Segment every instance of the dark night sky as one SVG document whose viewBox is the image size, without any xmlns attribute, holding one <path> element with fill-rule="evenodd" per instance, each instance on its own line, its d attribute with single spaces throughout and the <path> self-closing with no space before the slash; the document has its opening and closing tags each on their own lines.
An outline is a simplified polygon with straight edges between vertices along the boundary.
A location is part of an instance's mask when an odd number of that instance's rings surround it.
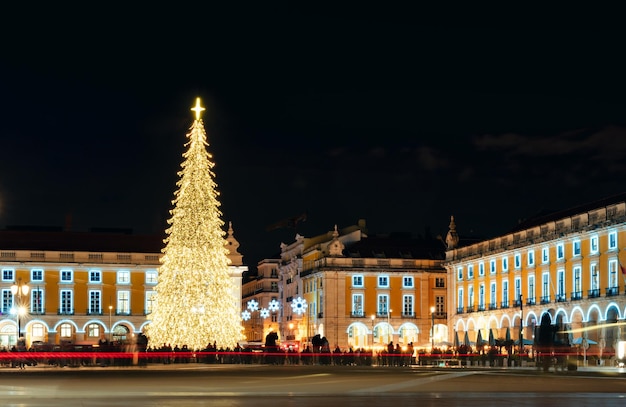
<svg viewBox="0 0 626 407">
<path fill-rule="evenodd" d="M 0 161 L 0 228 L 12 225 L 63 225 L 71 212 L 74 229 L 85 230 L 91 227 L 125 227 L 140 233 L 163 231 L 169 210 L 195 97 L 201 96 L 208 110 L 204 117 L 220 190 L 224 220 L 233 222 L 245 262 L 253 268 L 259 259 L 277 254 L 281 241 L 292 242 L 294 230 L 265 231 L 267 226 L 306 210 L 308 219 L 298 231 L 310 236 L 366 219 L 371 233 L 406 231 L 422 235 L 427 227 L 435 234 L 445 234 L 451 213 L 455 215 L 460 233 L 489 236 L 509 230 L 519 220 L 549 209 L 562 209 L 626 191 L 626 107 L 622 31 L 481 29 L 439 27 L 389 15 L 261 10 L 257 12 L 205 8 L 190 10 L 179 9 L 84 12 L 84 18 L 70 17 L 58 8 L 33 12 L 2 27 L 5 43 L 0 55 L 0 135 L 3 155 Z"/>
</svg>

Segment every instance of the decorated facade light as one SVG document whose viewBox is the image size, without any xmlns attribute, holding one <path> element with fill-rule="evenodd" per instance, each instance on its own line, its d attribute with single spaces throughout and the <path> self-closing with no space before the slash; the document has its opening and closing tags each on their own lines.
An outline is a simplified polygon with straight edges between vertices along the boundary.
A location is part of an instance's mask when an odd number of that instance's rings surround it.
<svg viewBox="0 0 626 407">
<path fill-rule="evenodd" d="M 259 308 L 259 303 L 255 300 L 253 299 L 247 302 L 247 309 L 252 312 L 257 311 Z"/>
<path fill-rule="evenodd" d="M 246 321 L 250 320 L 251 316 L 251 314 L 248 310 L 244 310 L 241 315 L 242 319 L 242 320 Z"/>
<path fill-rule="evenodd" d="M 305 299 L 299 297 L 295 299 L 294 299 L 291 304 L 292 310 L 294 312 L 298 315 L 302 315 L 305 311 L 307 307 L 307 303 Z"/>
<path fill-rule="evenodd" d="M 265 319 L 266 318 L 270 316 L 270 311 L 268 309 L 264 308 L 259 310 L 261 318 Z"/>
<path fill-rule="evenodd" d="M 280 303 L 275 299 L 273 299 L 269 302 L 268 307 L 269 311 L 272 312 L 277 312 L 280 308 Z"/>
</svg>

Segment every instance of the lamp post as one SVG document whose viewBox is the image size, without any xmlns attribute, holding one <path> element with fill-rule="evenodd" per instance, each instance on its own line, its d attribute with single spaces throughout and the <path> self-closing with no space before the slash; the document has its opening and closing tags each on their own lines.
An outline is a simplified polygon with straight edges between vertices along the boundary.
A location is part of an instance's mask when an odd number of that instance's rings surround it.
<svg viewBox="0 0 626 407">
<path fill-rule="evenodd" d="M 109 343 L 113 342 L 112 341 L 112 305 L 109 305 L 108 310 L 109 308 Z"/>
<path fill-rule="evenodd" d="M 28 295 L 29 290 L 29 286 L 25 284 L 22 284 L 21 279 L 18 279 L 16 283 L 11 286 L 11 291 L 14 297 L 14 309 L 16 317 L 17 329 L 16 345 L 19 340 L 21 332 L 21 320 L 20 316 L 26 314 L 26 309 L 22 302 L 22 296 Z"/>
<path fill-rule="evenodd" d="M 434 347 L 434 317 L 435 307 L 433 306 L 432 305 L 430 309 L 431 313 L 431 354 Z"/>
</svg>

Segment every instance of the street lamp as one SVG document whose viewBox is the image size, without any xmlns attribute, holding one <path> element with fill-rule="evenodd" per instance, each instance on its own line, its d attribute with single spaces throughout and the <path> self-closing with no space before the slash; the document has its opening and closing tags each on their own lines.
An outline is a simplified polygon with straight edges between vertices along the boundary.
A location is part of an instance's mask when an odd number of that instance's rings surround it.
<svg viewBox="0 0 626 407">
<path fill-rule="evenodd" d="M 22 300 L 22 296 L 28 295 L 29 290 L 29 286 L 25 284 L 22 284 L 21 279 L 18 279 L 16 283 L 11 286 L 11 291 L 14 297 L 14 311 L 16 316 L 17 330 L 16 344 L 20 337 L 21 329 L 21 320 L 20 316 L 25 315 L 27 310 L 23 304 Z"/>
<path fill-rule="evenodd" d="M 435 307 L 433 306 L 432 305 L 430 309 L 431 313 L 431 353 L 433 348 L 434 350 L 434 325 Z"/>
<path fill-rule="evenodd" d="M 112 341 L 112 305 L 109 305 L 108 310 L 109 308 L 109 343 L 113 342 Z"/>
<path fill-rule="evenodd" d="M 519 346 L 520 356 L 523 352 L 523 309 L 522 294 L 520 294 L 519 297 L 520 308 L 521 314 L 520 321 L 519 342 Z"/>
</svg>

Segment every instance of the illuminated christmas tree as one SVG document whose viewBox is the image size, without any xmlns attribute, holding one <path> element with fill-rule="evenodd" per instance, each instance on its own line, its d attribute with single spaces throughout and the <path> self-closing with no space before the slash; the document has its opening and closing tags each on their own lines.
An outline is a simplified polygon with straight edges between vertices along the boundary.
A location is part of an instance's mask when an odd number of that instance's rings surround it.
<svg viewBox="0 0 626 407">
<path fill-rule="evenodd" d="M 196 116 L 188 134 L 187 150 L 184 154 L 174 199 L 165 240 L 154 304 L 146 332 L 151 347 L 158 348 L 167 343 L 173 347 L 187 345 L 190 350 L 200 350 L 215 342 L 220 347 L 233 347 L 243 338 L 238 299 L 233 298 L 235 292 L 228 268 L 229 262 L 219 206 L 217 185 L 214 179 L 212 156 L 207 151 L 208 144 L 201 114 L 203 110 L 198 97 L 194 109 Z"/>
</svg>

